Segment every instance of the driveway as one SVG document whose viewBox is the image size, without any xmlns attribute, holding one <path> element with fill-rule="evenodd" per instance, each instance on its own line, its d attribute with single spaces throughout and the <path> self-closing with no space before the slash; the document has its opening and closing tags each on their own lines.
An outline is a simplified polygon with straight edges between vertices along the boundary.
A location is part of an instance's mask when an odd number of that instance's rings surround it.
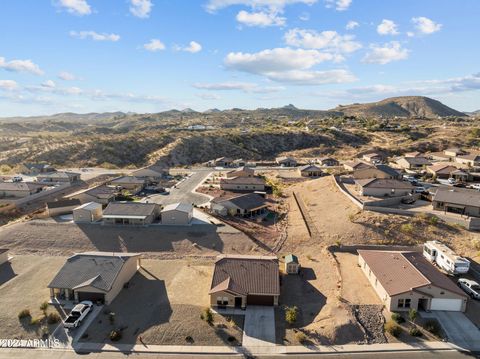
<svg viewBox="0 0 480 359">
<path fill-rule="evenodd" d="M 447 336 L 448 341 L 462 348 L 476 351 L 480 350 L 480 329 L 475 326 L 465 315 L 466 314 L 460 312 L 440 311 L 432 311 L 430 314 L 422 313 L 422 316 L 427 317 L 433 317 L 437 319 L 443 328 Z"/>
<path fill-rule="evenodd" d="M 194 172 L 188 177 L 175 186 L 170 189 L 170 193 L 163 195 L 161 194 L 149 196 L 146 200 L 150 203 L 156 203 L 164 205 L 180 202 L 192 203 L 196 205 L 200 205 L 209 201 L 211 197 L 198 193 L 192 192 L 210 175 L 211 171 L 200 171 L 198 172 Z"/>
<path fill-rule="evenodd" d="M 242 346 L 247 348 L 252 347 L 266 347 L 275 345 L 275 329 L 274 306 L 247 306 L 245 312 L 244 331 L 243 335 Z"/>
</svg>

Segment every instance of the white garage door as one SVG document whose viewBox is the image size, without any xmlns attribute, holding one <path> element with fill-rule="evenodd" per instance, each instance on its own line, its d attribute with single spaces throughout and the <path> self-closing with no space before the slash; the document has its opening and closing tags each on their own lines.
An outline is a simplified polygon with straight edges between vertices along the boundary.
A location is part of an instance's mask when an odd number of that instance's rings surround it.
<svg viewBox="0 0 480 359">
<path fill-rule="evenodd" d="M 451 311 L 461 311 L 462 307 L 463 300 L 461 299 L 441 299 L 433 298 L 431 302 L 431 305 L 430 309 L 432 310 Z"/>
</svg>

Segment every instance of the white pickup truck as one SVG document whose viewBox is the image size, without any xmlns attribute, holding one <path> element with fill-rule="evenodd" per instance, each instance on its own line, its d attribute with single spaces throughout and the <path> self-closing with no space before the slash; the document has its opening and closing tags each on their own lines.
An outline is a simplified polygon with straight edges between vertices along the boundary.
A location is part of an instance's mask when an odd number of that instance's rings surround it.
<svg viewBox="0 0 480 359">
<path fill-rule="evenodd" d="M 63 324 L 65 328 L 70 328 L 68 329 L 77 328 L 82 321 L 91 310 L 93 305 L 94 304 L 90 301 L 82 301 L 73 308 L 66 319 L 65 319 Z"/>
</svg>

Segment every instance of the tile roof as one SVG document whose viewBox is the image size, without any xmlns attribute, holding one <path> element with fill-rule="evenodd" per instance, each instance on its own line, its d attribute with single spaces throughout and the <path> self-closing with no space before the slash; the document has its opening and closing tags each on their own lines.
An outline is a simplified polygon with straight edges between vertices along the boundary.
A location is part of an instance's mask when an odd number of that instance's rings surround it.
<svg viewBox="0 0 480 359">
<path fill-rule="evenodd" d="M 374 167 L 390 176 L 395 177 L 399 177 L 400 175 L 400 173 L 391 167 L 387 165 L 381 164 L 379 164 Z"/>
<path fill-rule="evenodd" d="M 322 169 L 319 167 L 315 165 L 310 164 L 308 165 L 307 165 L 300 167 L 300 170 L 301 172 L 306 171 L 315 171 L 322 172 Z"/>
<path fill-rule="evenodd" d="M 251 177 L 237 176 L 239 177 L 223 178 L 222 178 L 220 182 L 223 183 L 228 184 L 249 185 L 265 185 L 266 182 L 264 178 L 260 177 Z"/>
<path fill-rule="evenodd" d="M 358 250 L 359 255 L 364 259 L 368 266 L 387 293 L 392 296 L 407 292 L 427 286 L 432 285 L 460 295 L 464 296 L 463 291 L 425 259 L 421 253 L 417 252 L 404 252 L 390 251 L 368 250 Z"/>
<path fill-rule="evenodd" d="M 480 192 L 477 190 L 452 187 L 439 187 L 434 196 L 432 201 L 439 202 L 443 202 L 460 205 L 476 207 L 480 207 Z"/>
<path fill-rule="evenodd" d="M 62 288 L 73 289 L 83 287 L 89 285 L 103 291 L 108 292 L 112 287 L 117 277 L 124 265 L 130 258 L 140 256 L 140 254 L 134 253 L 89 252 L 74 255 L 68 258 L 66 262 L 47 287 L 52 288 Z"/>
<path fill-rule="evenodd" d="M 431 161 L 430 161 L 424 157 L 402 157 L 397 160 L 397 161 L 404 160 L 410 164 L 417 165 L 431 165 Z"/>
<path fill-rule="evenodd" d="M 352 167 L 353 169 L 368 168 L 372 168 L 373 166 L 373 165 L 366 163 L 357 159 L 353 161 L 348 161 L 343 164 L 350 167 Z"/>
<path fill-rule="evenodd" d="M 87 210 L 94 210 L 100 208 L 102 208 L 102 205 L 98 203 L 94 202 L 89 202 L 75 208 L 74 210 L 84 209 Z"/>
<path fill-rule="evenodd" d="M 225 199 L 225 200 L 221 198 L 212 200 L 216 203 L 221 204 L 225 202 L 229 202 L 242 209 L 247 210 L 253 210 L 267 206 L 266 200 L 261 196 L 257 194 L 253 193 L 241 195 L 229 199 Z"/>
<path fill-rule="evenodd" d="M 61 200 L 49 202 L 46 203 L 48 208 L 50 209 L 57 208 L 68 207 L 73 206 L 77 206 L 81 204 L 80 200 L 76 199 L 63 199 L 65 200 Z"/>
<path fill-rule="evenodd" d="M 152 215 L 155 211 L 158 206 L 157 204 L 149 203 L 127 202 L 110 202 L 103 212 L 103 217 L 116 216 L 131 216 L 146 217 Z"/>
<path fill-rule="evenodd" d="M 275 257 L 249 256 L 234 256 L 226 255 L 220 257 L 215 263 L 215 267 L 212 280 L 210 293 L 214 293 L 219 291 L 228 289 L 235 293 L 251 295 L 280 295 L 279 270 L 278 259 Z"/>
<path fill-rule="evenodd" d="M 392 179 L 366 178 L 368 179 L 361 179 L 354 181 L 362 187 L 373 188 L 384 188 L 407 189 L 413 189 L 414 187 L 410 182 Z"/>
<path fill-rule="evenodd" d="M 427 167 L 427 169 L 433 172 L 437 173 L 441 172 L 448 173 L 457 169 L 458 168 L 450 164 L 442 163 L 438 163 Z"/>
<path fill-rule="evenodd" d="M 114 184 L 118 183 L 137 184 L 144 184 L 146 180 L 132 176 L 125 176 L 112 180 L 111 183 Z"/>
<path fill-rule="evenodd" d="M 193 205 L 189 203 L 174 203 L 172 204 L 166 205 L 161 212 L 165 212 L 174 210 L 178 211 L 185 212 L 189 213 L 193 211 Z"/>
</svg>

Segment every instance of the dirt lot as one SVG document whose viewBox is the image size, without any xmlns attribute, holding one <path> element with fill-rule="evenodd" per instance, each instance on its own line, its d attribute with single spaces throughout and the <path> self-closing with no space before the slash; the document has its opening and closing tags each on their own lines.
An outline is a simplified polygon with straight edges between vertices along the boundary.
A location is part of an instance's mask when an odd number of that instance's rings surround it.
<svg viewBox="0 0 480 359">
<path fill-rule="evenodd" d="M 46 325 L 45 320 L 40 324 L 30 325 L 30 317 L 20 321 L 17 316 L 20 311 L 24 309 L 29 309 L 31 313 L 31 318 L 42 318 L 43 315 L 39 307 L 42 302 L 49 300 L 50 293 L 47 286 L 54 274 L 58 271 L 65 261 L 64 257 L 46 257 L 29 255 L 27 256 L 15 256 L 10 262 L 0 266 L 0 338 L 8 338 L 39 339 L 42 335 L 42 326 Z M 56 325 L 47 326 L 50 334 L 56 326 Z M 47 312 L 57 312 L 51 306 Z"/>
<path fill-rule="evenodd" d="M 109 226 L 103 226 L 99 224 L 91 224 L 57 223 L 53 221 L 34 220 L 0 227 L 0 247 L 9 248 L 12 253 L 19 254 L 39 254 L 69 256 L 76 252 L 88 251 L 143 252 L 147 257 L 176 258 L 185 256 L 212 257 L 220 253 L 255 254 L 260 254 L 265 252 L 243 233 L 227 225 L 218 227 L 210 225 L 199 225 L 182 228 L 178 227 L 153 226 L 147 227 Z"/>
<path fill-rule="evenodd" d="M 106 308 L 86 331 L 87 337 L 82 340 L 88 341 L 112 343 L 108 337 L 111 330 L 122 328 L 122 338 L 118 343 L 142 343 L 147 344 L 183 345 L 188 343 L 186 337 L 191 337 L 194 345 L 220 345 L 241 343 L 243 322 L 243 316 L 227 318 L 214 314 L 214 324 L 210 326 L 200 318 L 203 309 L 209 306 L 209 298 L 208 294 L 214 262 L 178 260 L 142 260 L 142 268 L 131 280 L 128 288 L 123 290 L 110 306 Z M 113 325 L 109 319 L 109 312 L 115 313 L 115 319 Z"/>
</svg>

